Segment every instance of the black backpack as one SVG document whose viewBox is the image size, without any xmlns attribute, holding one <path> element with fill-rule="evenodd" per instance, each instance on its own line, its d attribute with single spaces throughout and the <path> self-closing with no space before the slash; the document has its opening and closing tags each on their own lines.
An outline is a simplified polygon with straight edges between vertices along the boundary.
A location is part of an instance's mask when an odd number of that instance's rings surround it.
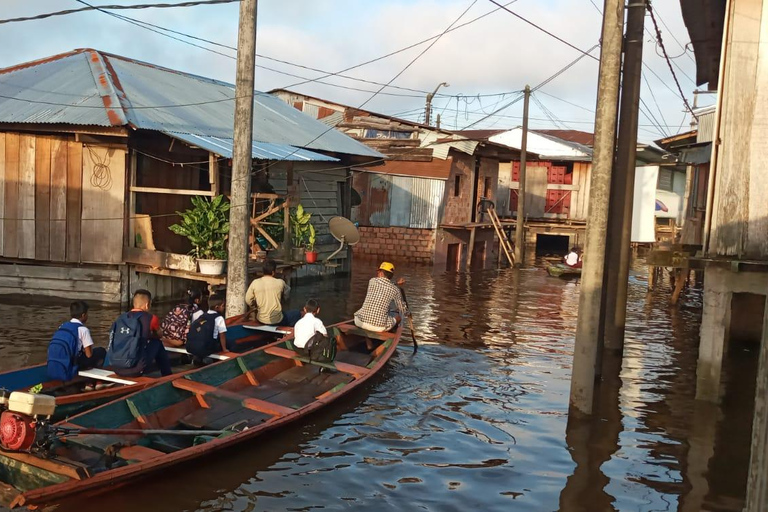
<svg viewBox="0 0 768 512">
<path fill-rule="evenodd" d="M 324 336 L 321 332 L 316 332 L 308 341 L 303 350 L 307 353 L 310 362 L 315 361 L 321 363 L 332 363 L 336 356 L 336 343 L 335 339 Z"/>
<path fill-rule="evenodd" d="M 213 338 L 215 326 L 215 319 L 222 315 L 218 313 L 205 313 L 191 323 L 187 336 L 186 349 L 190 354 L 199 357 L 205 357 L 220 350 L 219 340 Z"/>
<path fill-rule="evenodd" d="M 142 321 L 143 313 L 133 313 L 128 312 L 121 315 L 113 324 L 110 330 L 107 357 L 112 368 L 125 370 L 135 368 L 138 364 L 143 352 L 146 339 L 143 334 Z"/>
</svg>

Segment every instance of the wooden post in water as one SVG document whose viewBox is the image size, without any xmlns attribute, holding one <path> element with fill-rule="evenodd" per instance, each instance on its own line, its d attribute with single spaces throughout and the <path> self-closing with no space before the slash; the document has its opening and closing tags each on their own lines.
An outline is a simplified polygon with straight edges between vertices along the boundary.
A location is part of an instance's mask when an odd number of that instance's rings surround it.
<svg viewBox="0 0 768 512">
<path fill-rule="evenodd" d="M 515 252 L 514 257 L 516 266 L 522 267 L 524 262 L 525 242 L 525 194 L 527 151 L 528 119 L 530 92 L 530 88 L 527 84 L 524 91 L 524 103 L 521 148 L 518 193 L 517 216 L 515 228 Z"/>
<path fill-rule="evenodd" d="M 597 355 L 599 343 L 600 317 L 609 199 L 616 135 L 616 120 L 619 91 L 624 5 L 623 0 L 606 0 L 603 18 L 602 39 L 595 124 L 595 137 L 587 223 L 585 237 L 585 246 L 573 364 L 570 397 L 570 415 L 592 415 Z"/>
<path fill-rule="evenodd" d="M 768 302 L 767 300 L 763 321 L 762 341 L 760 350 L 757 383 L 755 391 L 755 404 L 752 434 L 751 452 L 745 512 L 762 512 L 768 509 Z"/>
<path fill-rule="evenodd" d="M 631 0 L 627 6 L 627 17 L 620 111 L 615 171 L 611 184 L 611 203 L 608 234 L 608 249 L 606 283 L 606 308 L 604 345 L 606 349 L 619 351 L 623 349 L 629 275 L 631 235 L 639 110 L 639 103 L 641 87 L 644 22 L 646 7 L 646 0 Z"/>
<path fill-rule="evenodd" d="M 226 315 L 230 317 L 244 314 L 246 310 L 245 295 L 247 287 L 248 243 L 248 231 L 250 220 L 252 149 L 254 76 L 257 9 L 257 0 L 242 0 L 240 5 L 235 100 L 233 156 L 233 170 L 232 174 L 228 270 L 227 281 L 227 300 Z"/>
</svg>

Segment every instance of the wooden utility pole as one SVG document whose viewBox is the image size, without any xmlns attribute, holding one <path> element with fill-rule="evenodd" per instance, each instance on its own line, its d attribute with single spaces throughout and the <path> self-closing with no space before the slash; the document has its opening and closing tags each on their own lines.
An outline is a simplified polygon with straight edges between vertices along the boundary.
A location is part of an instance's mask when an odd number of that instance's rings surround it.
<svg viewBox="0 0 768 512">
<path fill-rule="evenodd" d="M 529 102 L 531 92 L 530 88 L 527 84 L 524 90 L 524 103 L 520 163 L 518 192 L 517 215 L 515 230 L 515 266 L 522 267 L 524 263 L 525 243 L 525 195 L 527 148 L 528 124 Z"/>
<path fill-rule="evenodd" d="M 616 137 L 616 120 L 619 91 L 624 5 L 623 0 L 605 0 L 603 19 L 602 38 L 595 124 L 595 135 L 588 215 L 585 238 L 584 260 L 579 301 L 579 306 L 570 395 L 570 415 L 591 415 L 594 395 L 596 360 L 599 342 L 600 318 L 609 198 Z"/>
<path fill-rule="evenodd" d="M 245 295 L 247 287 L 248 241 L 248 229 L 250 221 L 250 209 L 252 154 L 253 108 L 257 5 L 257 0 L 242 0 L 240 8 L 236 78 L 233 153 L 229 245 L 228 273 L 227 278 L 227 302 L 226 315 L 230 317 L 246 313 Z"/>
<path fill-rule="evenodd" d="M 647 0 L 630 0 L 627 9 L 627 20 L 624 44 L 624 59 L 616 160 L 611 189 L 606 285 L 606 307 L 604 345 L 606 349 L 619 351 L 623 349 L 627 301 L 629 269 L 631 256 L 631 236 L 639 111 L 639 103 L 641 87 L 644 22 Z"/>
</svg>

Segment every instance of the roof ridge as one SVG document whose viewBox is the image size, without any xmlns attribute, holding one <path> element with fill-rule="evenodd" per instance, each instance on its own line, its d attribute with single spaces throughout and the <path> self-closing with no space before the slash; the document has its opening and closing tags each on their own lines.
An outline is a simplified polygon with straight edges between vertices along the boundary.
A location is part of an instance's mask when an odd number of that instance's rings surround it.
<svg viewBox="0 0 768 512">
<path fill-rule="evenodd" d="M 129 124 L 127 117 L 127 113 L 123 100 L 127 103 L 130 103 L 126 95 L 121 86 L 115 71 L 108 64 L 101 53 L 96 50 L 87 50 L 88 54 L 87 58 L 88 64 L 98 92 L 102 100 L 108 119 L 113 126 L 124 126 Z"/>
<path fill-rule="evenodd" d="M 3 74 L 19 70 L 33 67 L 55 61 L 82 53 L 95 50 L 87 48 L 82 48 L 80 49 L 76 49 L 51 56 L 33 60 L 0 69 L 0 74 Z"/>
</svg>

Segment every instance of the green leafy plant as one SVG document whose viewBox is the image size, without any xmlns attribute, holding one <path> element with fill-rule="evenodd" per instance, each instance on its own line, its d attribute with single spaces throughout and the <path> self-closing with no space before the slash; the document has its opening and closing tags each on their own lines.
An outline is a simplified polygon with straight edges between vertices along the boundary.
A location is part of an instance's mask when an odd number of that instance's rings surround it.
<svg viewBox="0 0 768 512">
<path fill-rule="evenodd" d="M 203 197 L 193 196 L 191 200 L 194 207 L 183 212 L 177 212 L 181 219 L 181 223 L 168 226 L 173 233 L 187 237 L 194 248 L 189 253 L 199 259 L 227 259 L 227 240 L 230 226 L 229 217 L 230 203 L 221 196 L 209 199 Z"/>
<path fill-rule="evenodd" d="M 268 233 L 270 237 L 278 243 L 282 243 L 284 236 L 284 210 L 281 209 L 264 220 L 270 224 L 263 223 L 262 226 L 264 230 Z"/>
<path fill-rule="evenodd" d="M 296 208 L 291 211 L 290 215 L 292 242 L 293 247 L 305 247 L 311 225 L 310 220 L 311 216 L 311 212 L 306 212 L 300 203 Z"/>
<path fill-rule="evenodd" d="M 314 252 L 315 245 L 316 239 L 316 234 L 314 226 L 311 224 L 309 224 L 309 227 L 306 240 L 306 252 Z"/>
</svg>

